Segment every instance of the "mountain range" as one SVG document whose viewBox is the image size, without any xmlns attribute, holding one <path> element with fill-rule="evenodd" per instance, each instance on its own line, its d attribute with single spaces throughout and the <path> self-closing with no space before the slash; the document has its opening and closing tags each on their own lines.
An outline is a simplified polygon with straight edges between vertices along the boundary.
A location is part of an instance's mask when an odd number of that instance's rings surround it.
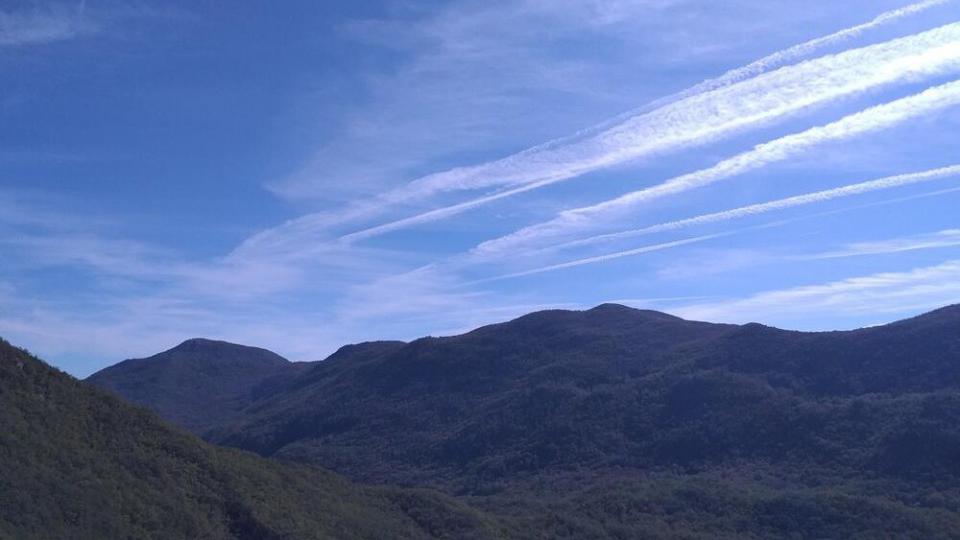
<svg viewBox="0 0 960 540">
<path fill-rule="evenodd" d="M 195 339 L 151 358 L 124 362 L 91 376 L 88 381 L 150 408 L 216 444 L 250 451 L 276 460 L 323 467 L 361 483 L 437 489 L 497 519 L 509 534 L 529 538 L 748 537 L 960 537 L 960 307 L 952 306 L 894 324 L 843 332 L 796 333 L 756 324 L 732 325 L 688 321 L 662 313 L 606 304 L 587 311 L 544 311 L 456 336 L 346 346 L 321 362 L 291 363 L 263 350 Z"/>
</svg>

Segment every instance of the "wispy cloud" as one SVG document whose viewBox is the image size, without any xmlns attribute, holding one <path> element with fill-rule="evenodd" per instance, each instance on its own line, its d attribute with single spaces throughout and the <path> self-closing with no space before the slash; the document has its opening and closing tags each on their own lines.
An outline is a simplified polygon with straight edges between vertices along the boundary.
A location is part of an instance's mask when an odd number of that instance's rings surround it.
<svg viewBox="0 0 960 540">
<path fill-rule="evenodd" d="M 81 1 L 70 5 L 61 3 L 35 4 L 22 7 L 18 9 L 0 9 L 0 45 L 12 46 L 35 45 L 67 40 L 85 34 L 96 32 L 100 27 L 85 14 L 85 2 Z"/>
<path fill-rule="evenodd" d="M 569 235 L 602 226 L 644 203 L 660 198 L 677 194 L 713 183 L 790 158 L 821 144 L 839 141 L 894 126 L 910 119 L 955 105 L 960 103 L 960 81 L 954 81 L 914 95 L 870 108 L 832 123 L 780 138 L 723 161 L 712 167 L 676 177 L 654 186 L 631 192 L 617 198 L 592 205 L 564 211 L 552 220 L 524 228 L 505 236 L 482 243 L 473 252 L 481 258 L 497 258 L 515 253 L 520 249 L 548 240 Z M 952 52 L 934 51 L 934 56 L 960 54 L 960 46 Z"/>
<path fill-rule="evenodd" d="M 586 125 L 658 94 L 644 74 L 657 72 L 660 67 L 695 57 L 701 49 L 726 47 L 759 24 L 757 16 L 738 26 L 738 30 L 690 34 L 688 26 L 708 23 L 701 12 L 709 9 L 688 0 L 516 0 L 512 1 L 460 0 L 440 4 L 402 3 L 368 17 L 338 25 L 329 32 L 348 41 L 352 49 L 387 49 L 398 60 L 385 70 L 363 70 L 363 85 L 372 98 L 363 109 L 339 110 L 335 121 L 342 126 L 336 137 L 325 138 L 306 164 L 289 176 L 269 182 L 268 187 L 283 198 L 342 202 L 344 195 L 379 193 L 424 173 L 423 164 L 439 159 L 448 162 L 450 154 L 519 147 L 569 131 L 571 126 Z M 571 105 L 553 122 L 538 118 L 530 124 L 545 95 Z M 673 16 L 671 8 L 686 4 L 684 25 L 663 24 Z M 554 54 L 555 48 L 588 41 L 595 45 L 581 48 L 577 54 Z M 709 23 L 736 17 L 734 10 L 713 8 Z M 626 92 L 622 88 L 634 80 L 643 83 Z M 670 55 L 657 54 L 668 46 Z"/>
<path fill-rule="evenodd" d="M 294 360 L 319 360 L 343 344 L 344 336 L 298 314 L 263 303 L 256 309 L 225 309 L 221 306 L 199 304 L 182 299 L 150 295 L 121 297 L 114 295 L 88 299 L 80 308 L 69 298 L 39 298 L 13 295 L 0 299 L 0 335 L 28 346 L 36 352 L 56 360 L 59 366 L 81 377 L 124 358 L 141 357 L 166 349 L 188 338 L 200 336 L 268 347 Z"/>
<path fill-rule="evenodd" d="M 361 335 L 379 339 L 386 337 L 405 339 L 421 337 L 423 324 L 429 324 L 431 335 L 448 335 L 470 330 L 480 325 L 493 323 L 542 309 L 577 308 L 580 304 L 567 301 L 553 302 L 525 294 L 504 294 L 478 288 L 471 284 L 464 284 L 457 276 L 442 265 L 429 264 L 406 272 L 393 274 L 348 287 L 333 309 L 338 326 L 349 328 L 363 328 Z"/>
<path fill-rule="evenodd" d="M 803 256 L 798 256 L 797 259 L 806 260 L 815 260 L 898 253 L 920 250 L 943 248 L 960 246 L 960 229 L 949 229 L 936 232 L 916 235 L 871 242 L 859 242 L 848 245 L 841 249 Z"/>
<path fill-rule="evenodd" d="M 403 267 L 404 257 L 399 253 L 373 249 L 343 248 L 331 246 L 311 252 L 312 257 L 293 259 L 280 259 L 256 256 L 232 256 L 195 259 L 175 251 L 90 230 L 73 231 L 25 229 L 5 230 L 0 226 L 0 247 L 14 258 L 18 265 L 31 269 L 42 268 L 69 268 L 83 270 L 95 278 L 108 282 L 118 279 L 158 286 L 164 296 L 226 303 L 263 299 L 303 288 L 318 276 L 323 276 L 323 287 L 313 286 L 314 291 L 329 290 L 363 279 L 375 279 Z"/>
<path fill-rule="evenodd" d="M 198 335 L 269 347 L 293 359 L 318 360 L 345 343 L 373 339 L 410 339 L 429 331 L 454 331 L 555 304 L 531 299 L 453 287 L 452 277 L 425 265 L 420 271 L 405 272 L 416 259 L 396 251 L 330 246 L 310 251 L 309 256 L 277 258 L 255 254 L 202 257 L 122 237 L 115 228 L 65 212 L 53 212 L 42 202 L 0 191 L 0 249 L 5 261 L 0 266 L 0 335 L 53 355 L 83 353 L 82 368 L 61 364 L 80 376 L 111 361 L 157 351 Z M 34 280 L 31 276 L 47 274 L 69 270 L 72 284 L 67 288 Z M 3 282 L 12 275 L 18 287 Z"/>
<path fill-rule="evenodd" d="M 353 203 L 340 210 L 307 215 L 247 239 L 243 250 L 270 250 L 283 246 L 329 240 L 332 228 L 352 222 L 369 220 L 395 205 L 412 202 L 444 192 L 507 186 L 505 190 L 347 234 L 345 241 L 354 241 L 451 216 L 508 197 L 655 154 L 701 145 L 845 96 L 857 94 L 876 87 L 938 75 L 960 68 L 960 22 L 922 33 L 832 55 L 825 56 L 738 82 L 734 74 L 717 88 L 663 105 L 656 109 L 606 123 L 566 138 L 555 140 L 493 162 L 428 175 L 362 203 Z"/>
<path fill-rule="evenodd" d="M 879 273 L 820 284 L 764 292 L 745 298 L 719 302 L 695 304 L 672 310 L 675 314 L 692 319 L 730 322 L 769 321 L 830 313 L 836 315 L 874 315 L 909 312 L 960 302 L 960 260 L 950 260 L 937 265 L 900 272 Z"/>
<path fill-rule="evenodd" d="M 783 260 L 782 256 L 766 251 L 761 251 L 754 249 L 731 248 L 722 246 L 715 249 L 707 249 L 693 250 L 689 253 L 672 257 L 667 261 L 660 264 L 656 272 L 656 277 L 664 282 L 668 281 L 690 283 L 694 280 L 702 281 L 710 277 L 735 272 L 755 271 L 757 266 L 779 262 Z"/>
<path fill-rule="evenodd" d="M 636 237 L 768 213 L 780 210 L 878 191 L 950 178 L 960 175 L 960 164 L 916 173 L 903 174 L 780 199 L 658 224 L 631 230 L 605 234 L 559 244 L 539 251 L 550 251 L 558 249 L 566 249 Z"/>
</svg>

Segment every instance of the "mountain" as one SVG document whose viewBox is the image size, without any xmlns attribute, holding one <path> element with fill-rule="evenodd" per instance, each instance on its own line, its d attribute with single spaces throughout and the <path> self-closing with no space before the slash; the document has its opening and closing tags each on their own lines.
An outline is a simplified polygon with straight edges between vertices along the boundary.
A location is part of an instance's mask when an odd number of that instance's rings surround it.
<svg viewBox="0 0 960 540">
<path fill-rule="evenodd" d="M 288 459 L 323 463 L 363 481 L 449 487 L 447 480 L 481 481 L 495 476 L 507 477 L 544 467 L 547 459 L 564 460 L 579 467 L 607 453 L 593 446 L 621 431 L 608 423 L 630 408 L 635 396 L 617 396 L 617 400 L 599 401 L 616 381 L 642 378 L 668 362 L 677 349 L 727 333 L 731 327 L 686 321 L 659 313 L 606 305 L 586 312 L 552 311 L 531 314 L 511 322 L 485 327 L 458 337 L 421 339 L 411 343 L 377 347 L 361 346 L 362 354 L 337 354 L 315 365 L 287 386 L 252 403 L 239 422 L 210 433 L 214 441 Z M 604 418 L 601 423 L 589 418 L 592 410 Z M 585 408 L 578 402 L 584 398 L 593 403 Z M 474 490 L 461 484 L 455 491 Z"/>
<path fill-rule="evenodd" d="M 614 467 L 639 469 L 676 466 L 695 469 L 745 460 L 838 466 L 867 470 L 921 469 L 926 474 L 960 475 L 960 425 L 954 424 L 960 378 L 960 308 L 955 307 L 887 326 L 847 332 L 808 333 L 784 331 L 755 324 L 740 326 L 693 322 L 658 313 L 607 304 L 585 312 L 544 311 L 454 337 L 430 338 L 372 349 L 366 355 L 333 356 L 250 404 L 239 420 L 210 432 L 211 440 L 268 455 L 321 464 L 363 481 L 439 486 L 460 493 L 486 492 L 503 480 L 531 474 Z M 925 453 L 921 463 L 904 463 L 896 457 L 914 446 Z"/>
<path fill-rule="evenodd" d="M 232 538 L 258 540 L 324 538 L 499 538 L 502 533 L 478 513 L 445 496 L 433 492 L 356 486 L 333 474 L 308 467 L 272 462 L 237 450 L 217 448 L 166 424 L 152 413 L 130 405 L 54 369 L 27 353 L 0 339 L 0 538 L 34 539 L 81 538 Z"/>
<path fill-rule="evenodd" d="M 257 396 L 294 377 L 308 367 L 306 363 L 293 363 L 268 350 L 206 339 L 191 339 L 169 350 L 147 358 L 128 360 L 102 370 L 88 377 L 87 382 L 122 396 L 129 401 L 155 410 L 165 418 L 196 433 L 202 433 L 208 428 L 230 421 L 236 413 L 252 402 Z"/>
<path fill-rule="evenodd" d="M 662 313 L 606 304 L 587 311 L 544 311 L 456 336 L 348 347 L 256 397 L 232 420 L 209 430 L 208 440 L 280 459 L 321 465 L 361 482 L 440 488 L 524 531 L 539 530 L 542 537 L 634 538 L 653 537 L 960 537 L 960 380 L 960 307 L 955 306 L 889 325 L 846 332 L 797 333 L 756 324 L 728 325 L 688 321 Z"/>
</svg>

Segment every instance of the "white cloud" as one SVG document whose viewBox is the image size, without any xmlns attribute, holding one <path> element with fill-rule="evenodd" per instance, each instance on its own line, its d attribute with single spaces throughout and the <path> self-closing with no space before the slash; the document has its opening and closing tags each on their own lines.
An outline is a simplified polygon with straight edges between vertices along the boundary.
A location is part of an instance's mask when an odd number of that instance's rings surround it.
<svg viewBox="0 0 960 540">
<path fill-rule="evenodd" d="M 440 191 L 471 189 L 569 178 L 656 152 L 704 142 L 735 129 L 775 118 L 802 108 L 885 84 L 957 70 L 957 46 L 960 42 L 960 24 L 951 24 L 928 32 L 834 55 L 830 55 L 743 81 L 737 75 L 731 78 L 739 83 L 730 87 L 726 84 L 666 105 L 660 110 L 627 119 L 616 125 L 582 139 L 554 141 L 498 161 L 474 167 L 462 168 L 421 178 L 385 197 L 388 201 L 420 197 Z"/>
<path fill-rule="evenodd" d="M 695 304 L 672 310 L 675 314 L 690 319 L 730 322 L 769 321 L 780 319 L 815 316 L 829 313 L 833 317 L 892 314 L 929 309 L 960 301 L 960 260 L 950 260 L 937 265 L 901 272 L 879 273 L 821 284 L 763 292 L 749 297 L 719 302 Z"/>
<path fill-rule="evenodd" d="M 500 160 L 478 166 L 461 168 L 424 177 L 375 199 L 373 203 L 355 207 L 342 214 L 347 218 L 367 217 L 380 206 L 407 202 L 447 191 L 522 185 L 505 193 L 512 194 L 578 177 L 584 174 L 659 153 L 707 143 L 784 117 L 814 106 L 881 86 L 954 72 L 960 68 L 960 22 L 924 33 L 805 62 L 671 103 L 652 111 L 632 117 L 597 133 L 589 132 L 572 140 L 555 141 Z M 431 221 L 501 198 L 503 194 L 496 194 L 354 232 L 344 239 L 356 240 Z"/>
<path fill-rule="evenodd" d="M 749 64 L 729 71 L 718 77 L 703 82 L 679 93 L 659 99 L 641 109 L 647 111 L 681 99 L 733 84 L 810 55 L 818 50 L 859 36 L 866 32 L 895 22 L 902 19 L 949 3 L 953 0 L 927 0 L 882 13 L 868 22 L 844 29 L 773 53 Z"/>
<path fill-rule="evenodd" d="M 0 46 L 12 46 L 35 45 L 67 40 L 85 34 L 92 33 L 98 30 L 98 26 L 84 14 L 85 2 L 81 2 L 71 5 L 56 3 L 48 4 L 42 7 L 38 5 L 22 8 L 18 10 L 0 9 Z"/>
<path fill-rule="evenodd" d="M 537 251 L 548 251 L 556 249 L 564 249 L 624 239 L 745 217 L 877 191 L 950 178 L 960 175 L 960 164 L 916 173 L 903 174 L 785 198 L 737 208 L 658 224 L 636 229 L 594 236 L 584 239 L 571 241 Z"/>
<path fill-rule="evenodd" d="M 875 206 L 892 204 L 958 192 L 959 188 L 941 190 L 895 198 L 842 209 L 829 211 L 673 241 L 650 245 L 538 267 L 531 269 L 501 275 L 473 282 L 480 283 L 520 277 L 598 263 L 675 248 L 752 231 L 777 227 L 801 220 Z M 723 212 L 690 218 L 689 223 L 704 223 L 759 213 L 756 207 L 766 211 L 787 207 L 784 203 L 795 201 L 816 202 L 829 199 L 823 196 L 830 194 L 835 198 L 844 194 L 848 195 L 944 178 L 954 173 L 948 172 L 950 167 L 915 174 L 901 175 L 844 187 Z M 712 264 L 705 266 L 679 260 L 658 272 L 660 278 L 686 278 L 724 272 L 760 262 L 783 259 L 778 256 L 763 255 L 752 251 L 723 250 L 718 261 L 715 254 L 711 256 Z M 885 248 L 893 252 L 952 246 L 953 238 L 950 231 L 946 231 L 937 238 L 915 238 L 872 244 L 850 246 L 850 250 L 809 256 L 793 257 L 797 259 L 810 259 L 867 254 L 871 248 L 879 253 Z M 466 259 L 454 261 L 452 267 L 462 268 L 478 261 Z M 654 226 L 659 230 L 673 230 L 671 223 L 685 225 L 688 219 L 675 222 Z M 541 249 L 520 254 L 526 257 L 541 255 L 553 250 Z M 581 245 L 576 242 L 570 242 L 566 246 Z M 854 252 L 855 247 L 861 251 Z"/>
<path fill-rule="evenodd" d="M 714 183 L 800 154 L 818 145 L 847 139 L 870 132 L 888 128 L 908 120 L 960 103 L 960 81 L 954 81 L 911 96 L 873 107 L 829 124 L 786 136 L 760 145 L 752 150 L 727 159 L 712 167 L 676 177 L 651 187 L 631 192 L 614 199 L 584 207 L 564 211 L 552 220 L 524 228 L 505 236 L 482 243 L 473 251 L 478 258 L 494 258 L 512 255 L 521 249 L 543 242 L 602 226 L 644 203 Z M 934 56 L 945 54 L 949 56 L 960 55 L 960 46 L 950 52 L 940 49 L 930 52 Z"/>
<path fill-rule="evenodd" d="M 740 231 L 731 231 L 720 233 L 700 236 L 635 248 L 618 252 L 583 258 L 522 271 L 505 274 L 477 281 L 476 283 L 481 283 L 528 276 L 548 272 L 581 266 L 606 262 L 621 258 L 634 256 L 689 245 L 732 235 Z"/>
<path fill-rule="evenodd" d="M 898 253 L 920 250 L 944 248 L 960 246 L 960 229 L 949 229 L 936 232 L 871 242 L 860 242 L 850 244 L 839 250 L 828 251 L 811 255 L 796 257 L 802 260 L 815 260 Z"/>
</svg>

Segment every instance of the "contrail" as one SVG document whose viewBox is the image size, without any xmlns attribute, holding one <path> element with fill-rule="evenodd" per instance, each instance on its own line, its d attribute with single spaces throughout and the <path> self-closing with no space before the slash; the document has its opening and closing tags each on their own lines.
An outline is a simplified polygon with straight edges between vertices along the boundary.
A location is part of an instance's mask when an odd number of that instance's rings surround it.
<svg viewBox="0 0 960 540">
<path fill-rule="evenodd" d="M 561 244 L 542 250 L 547 251 L 570 248 L 630 238 L 745 217 L 846 197 L 915 184 L 929 182 L 960 175 L 960 165 L 954 165 L 916 173 L 902 174 L 815 192 L 698 216 L 658 224 L 636 229 L 600 235 Z"/>
<path fill-rule="evenodd" d="M 361 203 L 355 203 L 337 211 L 310 214 L 255 235 L 243 243 L 236 251 L 276 251 L 292 243 L 314 242 L 332 227 L 372 218 L 389 207 L 421 199 L 442 191 L 466 190 L 529 184 L 528 189 L 510 189 L 347 235 L 348 242 L 443 218 L 529 190 L 568 180 L 592 171 L 663 152 L 706 143 L 807 108 L 879 86 L 937 74 L 948 68 L 916 56 L 931 48 L 945 45 L 960 50 L 957 23 L 921 33 L 788 66 L 766 74 L 762 71 L 853 34 L 938 5 L 940 0 L 923 2 L 880 15 L 873 21 L 787 49 L 698 85 L 698 90 L 690 89 L 633 112 L 573 136 L 549 142 L 502 159 L 477 166 L 459 168 L 427 176 Z M 743 81 L 737 78 L 757 70 L 760 76 Z"/>
<path fill-rule="evenodd" d="M 714 92 L 763 74 L 770 69 L 801 57 L 827 45 L 857 36 L 865 31 L 948 2 L 951 0 L 931 0 L 884 13 L 869 22 L 783 50 L 668 97 L 656 101 L 627 116 L 615 125 L 596 134 L 597 148 L 591 148 L 592 139 L 577 143 L 560 145 L 548 143 L 494 162 L 474 167 L 467 167 L 430 175 L 414 181 L 393 194 L 402 197 L 401 193 L 423 189 L 429 192 L 477 188 L 539 181 L 551 177 L 582 174 L 586 171 L 636 158 L 643 151 L 642 143 L 652 143 L 657 147 L 656 141 L 640 141 L 638 137 L 630 137 L 626 134 L 637 129 L 637 120 L 662 120 L 657 117 L 645 118 L 649 112 L 708 93 Z M 811 61 L 811 66 L 800 65 L 776 78 L 763 80 L 758 93 L 767 93 L 770 86 L 779 85 L 791 79 L 791 75 L 805 78 L 824 68 L 834 69 L 848 67 L 844 62 L 869 60 L 865 57 L 855 60 L 856 54 L 840 54 Z M 878 45 L 854 50 L 882 54 L 886 52 L 911 54 L 912 41 L 934 36 L 928 32 Z M 708 120 L 699 113 L 707 112 L 718 115 L 717 109 L 728 107 L 729 103 L 704 103 L 690 102 L 691 108 L 704 106 L 709 111 L 691 111 L 693 118 L 688 114 L 681 120 L 701 123 Z M 757 112 L 780 100 L 781 96 L 767 96 L 763 104 L 738 104 L 746 109 L 726 112 L 729 117 Z M 609 148 L 604 145 L 618 141 L 632 143 L 626 146 L 641 144 L 640 148 L 617 155 L 620 144 Z M 515 170 L 526 162 L 534 167 L 531 171 Z M 544 165 L 567 165 L 544 173 Z M 570 146 L 590 155 L 582 156 L 570 152 Z M 744 87 L 743 92 L 748 93 L 756 89 Z M 684 109 L 675 112 L 684 115 Z M 560 141 L 570 142 L 569 137 Z M 616 155 L 604 155 L 612 151 Z M 674 122 L 680 119 L 670 118 Z"/>
<path fill-rule="evenodd" d="M 949 3 L 953 0 L 928 0 L 881 13 L 870 21 L 820 37 L 777 51 L 743 66 L 728 71 L 717 77 L 711 78 L 684 90 L 662 97 L 596 125 L 582 130 L 572 135 L 550 141 L 525 150 L 517 155 L 527 155 L 576 140 L 578 138 L 602 131 L 625 120 L 630 117 L 649 112 L 674 102 L 730 85 L 761 74 L 808 56 L 819 49 L 858 37 L 868 31 Z"/>
<path fill-rule="evenodd" d="M 567 180 L 598 169 L 665 152 L 707 143 L 824 103 L 886 85 L 917 80 L 960 70 L 960 23 L 953 23 L 930 31 L 785 67 L 742 82 L 680 100 L 648 113 L 632 117 L 605 131 L 584 140 L 531 154 L 520 154 L 473 169 L 460 169 L 422 178 L 400 189 L 418 199 L 421 195 L 456 189 L 475 189 L 533 183 L 538 187 Z M 505 195 L 495 194 L 366 229 L 344 236 L 345 241 L 356 240 L 448 216 L 527 189 L 519 189 Z"/>
<path fill-rule="evenodd" d="M 428 211 L 420 214 L 381 225 L 372 227 L 342 236 L 340 240 L 347 243 L 379 235 L 390 231 L 397 230 L 421 223 L 442 219 L 488 203 L 542 187 L 555 182 L 552 178 L 523 185 L 515 188 L 497 192 L 460 203 Z"/>
<path fill-rule="evenodd" d="M 614 253 L 579 259 L 572 261 L 536 268 L 529 270 L 500 275 L 471 282 L 471 284 L 477 284 L 532 275 L 542 273 L 579 266 L 598 263 L 625 257 L 663 250 L 732 235 L 741 231 L 730 231 L 721 233 L 706 235 L 652 245 Z"/>
<path fill-rule="evenodd" d="M 853 243 L 840 250 L 818 253 L 811 255 L 804 255 L 793 257 L 797 260 L 819 260 L 883 254 L 900 253 L 910 251 L 960 246 L 960 229 L 947 229 L 936 232 L 871 242 Z"/>
<path fill-rule="evenodd" d="M 590 264 L 600 263 L 625 257 L 663 250 L 699 242 L 740 234 L 751 231 L 774 228 L 796 222 L 868 208 L 893 204 L 952 193 L 960 192 L 960 188 L 946 189 L 890 199 L 839 209 L 829 210 L 809 215 L 794 217 L 717 233 L 635 248 L 607 254 L 578 259 L 528 270 L 495 276 L 474 281 L 465 285 L 471 285 L 531 275 Z"/>
<path fill-rule="evenodd" d="M 566 235 L 596 227 L 604 219 L 621 216 L 627 211 L 643 203 L 717 182 L 797 155 L 817 145 L 829 142 L 845 140 L 855 136 L 891 127 L 910 119 L 960 103 L 960 80 L 927 89 L 920 93 L 867 109 L 832 123 L 780 138 L 723 161 L 712 167 L 676 177 L 655 186 L 638 190 L 604 202 L 562 212 L 552 220 L 524 228 L 505 236 L 482 243 L 473 251 L 476 256 L 494 256 L 516 252 L 518 247 L 545 239 Z M 930 52 L 939 55 L 944 51 Z"/>
<path fill-rule="evenodd" d="M 910 16 L 950 3 L 953 0 L 928 0 L 885 12 L 880 14 L 870 21 L 778 51 L 744 66 L 728 71 L 718 77 L 706 80 L 686 90 L 656 100 L 627 114 L 645 112 L 691 96 L 703 93 L 735 83 L 805 57 L 821 48 L 839 43 L 846 40 L 855 38 L 868 31 Z"/>
</svg>

